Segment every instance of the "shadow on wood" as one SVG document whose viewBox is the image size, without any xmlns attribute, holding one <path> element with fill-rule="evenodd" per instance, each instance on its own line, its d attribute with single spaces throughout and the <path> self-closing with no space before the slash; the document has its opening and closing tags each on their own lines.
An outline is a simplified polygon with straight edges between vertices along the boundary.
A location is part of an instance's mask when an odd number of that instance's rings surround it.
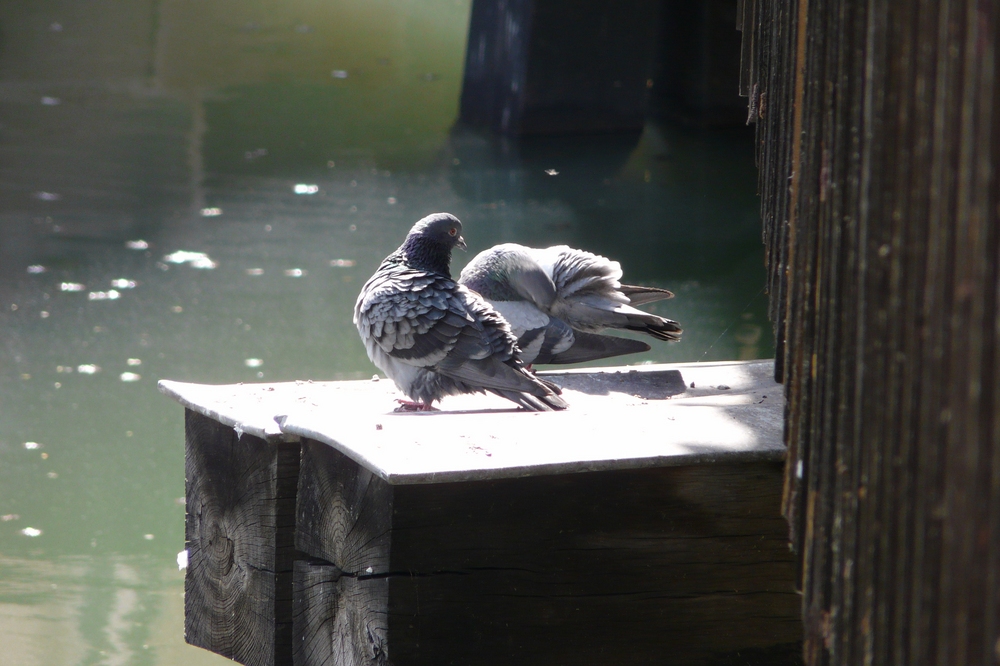
<svg viewBox="0 0 1000 666">
<path fill-rule="evenodd" d="M 186 511 L 185 540 L 189 563 L 185 580 L 185 639 L 190 643 L 244 663 L 275 665 L 291 663 L 291 578 L 294 553 L 291 530 L 294 520 L 295 489 L 299 464 L 299 443 L 270 442 L 248 434 L 238 435 L 234 430 L 200 414 L 186 410 Z"/>
<path fill-rule="evenodd" d="M 330 559 L 332 565 L 309 568 L 323 590 L 297 605 L 295 636 L 310 636 L 310 663 L 376 663 L 387 655 L 393 664 L 583 664 L 615 662 L 702 664 L 742 649 L 759 649 L 793 643 L 799 638 L 798 597 L 790 587 L 792 560 L 785 541 L 786 526 L 779 513 L 781 462 L 614 471 L 455 483 L 390 486 L 324 443 L 304 439 L 296 539 L 299 550 Z"/>
</svg>

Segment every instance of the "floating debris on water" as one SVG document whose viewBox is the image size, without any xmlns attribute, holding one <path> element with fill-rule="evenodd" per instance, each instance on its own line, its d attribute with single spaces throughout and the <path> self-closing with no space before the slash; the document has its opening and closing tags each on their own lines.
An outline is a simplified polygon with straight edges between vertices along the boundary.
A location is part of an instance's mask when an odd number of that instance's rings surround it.
<svg viewBox="0 0 1000 666">
<path fill-rule="evenodd" d="M 28 441 L 23 443 L 24 449 L 31 450 L 36 450 L 42 447 L 42 444 L 32 441 Z"/>
<path fill-rule="evenodd" d="M 356 265 L 356 261 L 349 259 L 334 259 L 329 262 L 330 267 L 352 267 Z"/>
<path fill-rule="evenodd" d="M 51 314 L 47 311 L 41 311 L 40 313 L 40 317 L 43 319 L 45 319 L 49 317 L 50 315 Z"/>
<path fill-rule="evenodd" d="M 1 516 L 0 517 L 0 521 L 7 522 L 17 520 L 21 517 L 17 514 L 6 514 Z"/>
<path fill-rule="evenodd" d="M 394 197 L 388 197 L 386 202 L 390 205 L 394 205 L 397 203 L 397 199 Z"/>
<path fill-rule="evenodd" d="M 27 527 L 21 530 L 21 534 L 28 537 L 38 537 L 43 533 L 42 530 L 32 527 Z"/>
<path fill-rule="evenodd" d="M 293 190 L 295 194 L 304 195 L 311 195 L 317 193 L 319 189 L 318 185 L 314 184 L 308 184 L 301 183 L 294 185 Z"/>
<path fill-rule="evenodd" d="M 93 375 L 99 373 L 101 370 L 100 366 L 93 364 L 83 364 L 77 366 L 77 372 L 81 374 Z M 71 372 L 71 368 L 67 368 L 67 372 Z"/>
<path fill-rule="evenodd" d="M 179 250 L 163 257 L 164 261 L 176 264 L 181 264 L 188 263 L 192 268 L 203 269 L 212 269 L 216 268 L 218 264 L 209 257 L 206 253 L 181 250 Z"/>
<path fill-rule="evenodd" d="M 60 285 L 60 291 L 67 292 L 80 292 L 85 290 L 86 286 L 80 283 L 66 282 L 62 282 Z"/>
<path fill-rule="evenodd" d="M 27 272 L 30 274 L 41 274 L 47 272 L 47 268 L 43 265 L 35 264 L 36 265 L 31 265 L 27 267 Z"/>
<path fill-rule="evenodd" d="M 176 559 L 178 570 L 183 570 L 187 568 L 188 564 L 188 552 L 186 549 L 181 551 L 177 554 Z"/>
<path fill-rule="evenodd" d="M 54 22 L 49 25 L 49 30 L 55 32 L 60 32 L 63 30 L 63 26 L 59 23 L 58 22 Z"/>
<path fill-rule="evenodd" d="M 245 359 L 244 363 L 246 367 L 255 368 L 263 366 L 263 360 L 258 358 L 249 358 Z"/>
<path fill-rule="evenodd" d="M 128 358 L 127 361 L 127 365 L 130 366 L 140 366 L 142 363 L 141 359 L 137 358 Z"/>
<path fill-rule="evenodd" d="M 50 479 L 54 479 L 58 478 L 58 473 L 54 472 L 49 472 L 45 475 Z"/>
<path fill-rule="evenodd" d="M 123 278 L 119 278 L 110 281 L 111 286 L 117 289 L 133 289 L 138 285 L 135 281 Z"/>
<path fill-rule="evenodd" d="M 339 79 L 344 79 L 348 78 L 348 72 L 345 70 L 332 70 L 331 73 L 332 78 Z"/>
<path fill-rule="evenodd" d="M 49 106 L 55 106 L 61 104 L 61 99 L 57 97 L 47 96 L 43 96 L 40 101 L 42 105 Z"/>
<path fill-rule="evenodd" d="M 248 276 L 259 276 L 264 274 L 264 268 L 249 268 L 245 270 L 245 271 Z"/>
<path fill-rule="evenodd" d="M 154 534 L 144 534 L 143 538 L 148 541 L 150 541 L 154 539 L 155 538 Z"/>
<path fill-rule="evenodd" d="M 171 307 L 171 312 L 176 313 L 182 313 L 183 311 L 183 307 L 179 305 L 176 305 Z"/>
<path fill-rule="evenodd" d="M 268 156 L 268 150 L 265 148 L 259 148 L 254 150 L 245 152 L 244 156 L 246 160 L 250 161 L 264 157 Z"/>
<path fill-rule="evenodd" d="M 213 217 L 222 215 L 222 209 L 218 207 L 208 207 L 200 209 L 201 216 L 206 217 Z"/>
<path fill-rule="evenodd" d="M 107 291 L 100 291 L 90 292 L 88 295 L 88 300 L 92 301 L 99 300 L 117 300 L 122 295 L 116 290 L 112 289 Z"/>
<path fill-rule="evenodd" d="M 140 240 L 134 240 L 126 241 L 125 245 L 127 249 L 138 250 L 145 250 L 149 248 L 149 244 L 144 240 L 138 239 Z"/>
<path fill-rule="evenodd" d="M 141 375 L 135 373 L 129 372 L 125 372 L 120 374 L 120 381 L 125 382 L 135 382 L 141 380 Z"/>
<path fill-rule="evenodd" d="M 302 277 L 307 275 L 307 271 L 303 269 L 297 268 L 287 269 L 283 271 L 284 275 L 290 277 Z"/>
<path fill-rule="evenodd" d="M 545 170 L 545 173 L 550 176 L 555 176 L 559 174 L 559 172 L 555 169 L 549 169 Z"/>
</svg>

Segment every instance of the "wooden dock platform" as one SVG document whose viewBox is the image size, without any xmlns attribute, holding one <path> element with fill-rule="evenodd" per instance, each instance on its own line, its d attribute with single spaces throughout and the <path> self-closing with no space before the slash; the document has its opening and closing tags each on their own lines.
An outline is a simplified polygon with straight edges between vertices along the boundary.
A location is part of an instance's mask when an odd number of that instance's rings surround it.
<svg viewBox="0 0 1000 666">
<path fill-rule="evenodd" d="M 189 642 L 248 664 L 585 664 L 623 661 L 672 664 L 799 663 L 801 627 L 786 525 L 780 515 L 783 398 L 770 361 L 584 369 L 545 374 L 562 387 L 571 409 L 556 413 L 522 413 L 500 399 L 484 396 L 449 397 L 435 413 L 393 413 L 398 393 L 390 381 L 318 382 L 212 386 L 161 381 L 160 389 L 186 407 L 187 505 L 186 637 Z"/>
</svg>

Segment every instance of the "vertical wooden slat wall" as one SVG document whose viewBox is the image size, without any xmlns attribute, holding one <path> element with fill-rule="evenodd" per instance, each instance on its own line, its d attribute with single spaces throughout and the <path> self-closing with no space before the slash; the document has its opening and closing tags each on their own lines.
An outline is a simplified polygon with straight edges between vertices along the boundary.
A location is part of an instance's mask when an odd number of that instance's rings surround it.
<svg viewBox="0 0 1000 666">
<path fill-rule="evenodd" d="M 786 386 L 788 459 L 784 508 L 799 561 L 807 664 L 1000 664 L 1000 180 L 1000 62 L 1000 3 L 983 0 L 850 1 L 820 0 L 743 0 L 738 13 L 744 41 L 742 89 L 757 127 L 761 201 L 772 317 L 776 327 L 777 375 Z"/>
</svg>

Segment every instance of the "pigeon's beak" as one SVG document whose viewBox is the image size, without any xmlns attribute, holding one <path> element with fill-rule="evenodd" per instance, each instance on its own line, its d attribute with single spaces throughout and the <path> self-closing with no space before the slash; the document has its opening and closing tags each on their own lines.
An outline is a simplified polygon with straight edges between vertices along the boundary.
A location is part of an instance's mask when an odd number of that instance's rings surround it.
<svg viewBox="0 0 1000 666">
<path fill-rule="evenodd" d="M 463 237 L 459 236 L 456 244 L 457 245 L 455 246 L 464 251 L 467 250 L 467 245 Z"/>
</svg>

